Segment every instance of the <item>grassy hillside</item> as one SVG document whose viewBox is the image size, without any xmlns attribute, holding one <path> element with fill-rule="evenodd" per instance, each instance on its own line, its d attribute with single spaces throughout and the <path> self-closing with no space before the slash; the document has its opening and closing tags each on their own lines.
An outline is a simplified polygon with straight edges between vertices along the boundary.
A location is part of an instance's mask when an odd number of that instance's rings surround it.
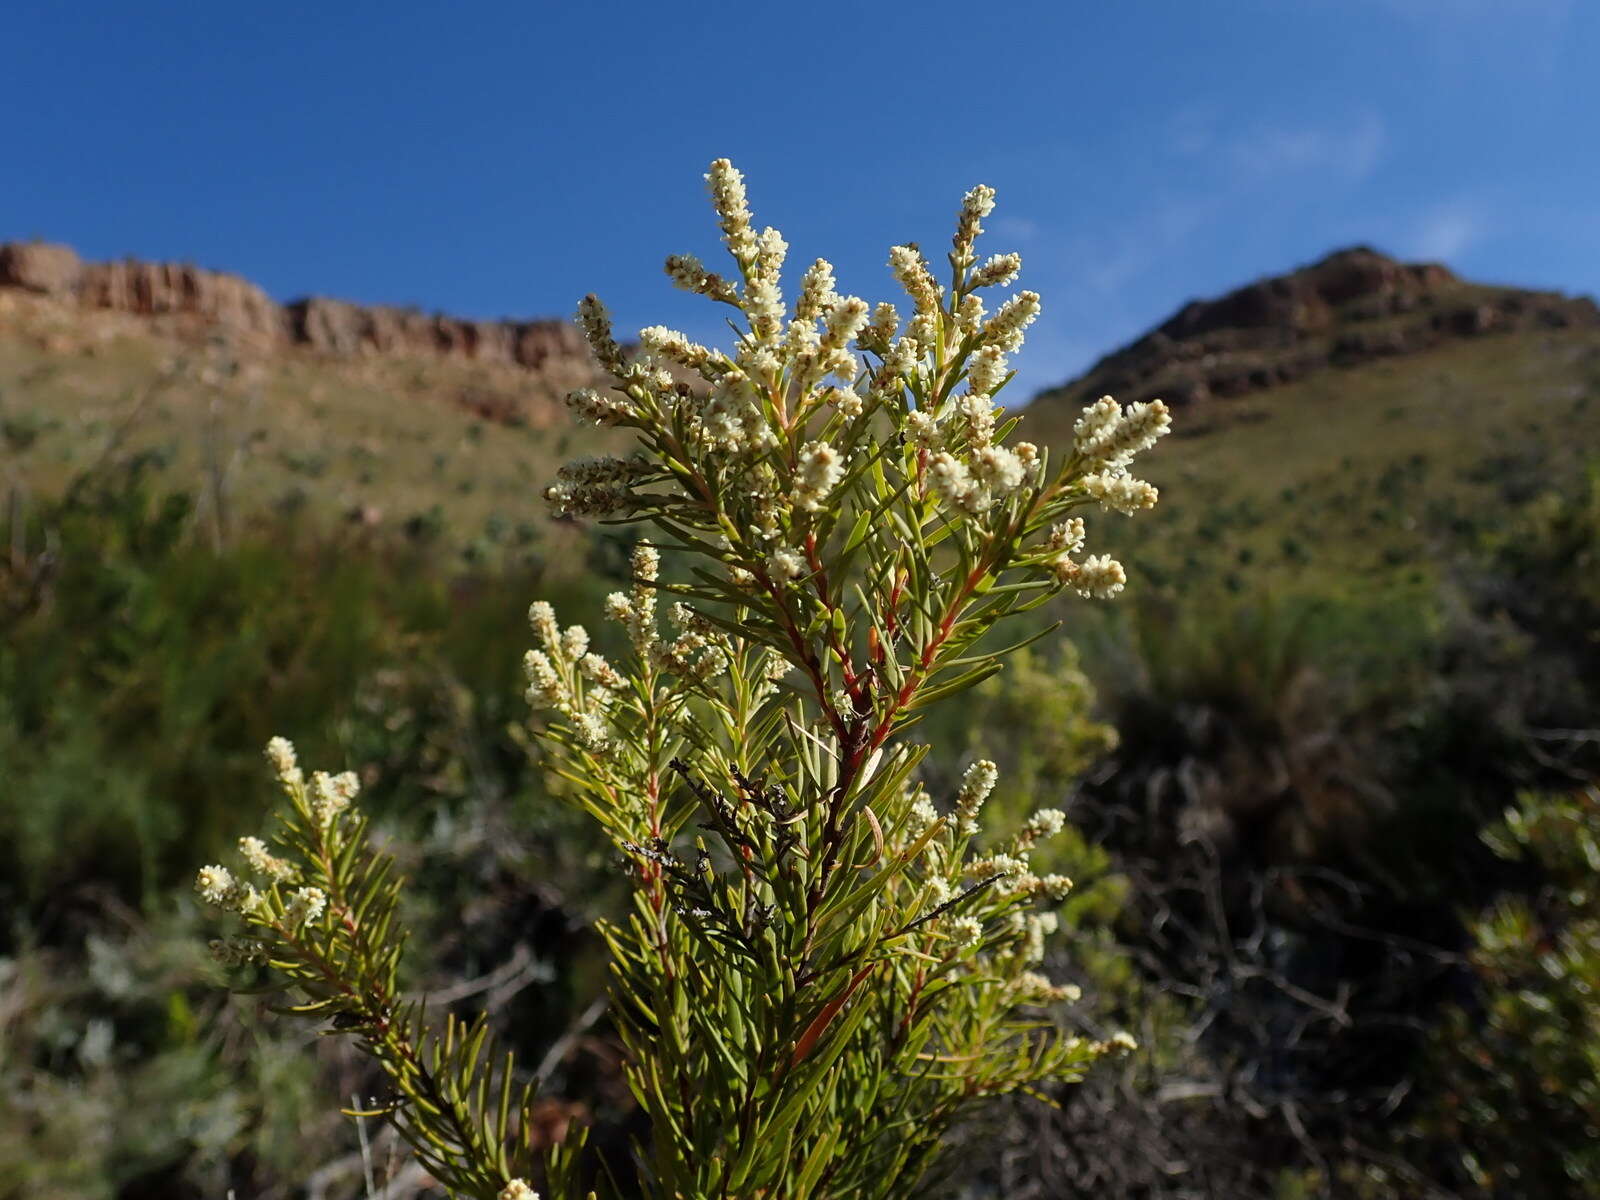
<svg viewBox="0 0 1600 1200">
<path fill-rule="evenodd" d="M 1383 610 L 1435 589 L 1439 569 L 1467 537 L 1509 525 L 1508 513 L 1547 489 L 1573 486 L 1600 451 L 1600 332 L 1524 332 L 1453 343 L 1415 356 L 1373 361 L 1235 398 L 1207 400 L 1176 410 L 1172 437 L 1147 458 L 1144 473 L 1162 489 L 1162 503 L 1133 529 L 1119 517 L 1101 516 L 1092 535 L 1125 550 L 1136 582 L 1190 589 L 1212 582 L 1232 591 L 1248 588 L 1338 599 L 1364 599 Z M 1067 441 L 1077 412 L 1047 398 L 1028 410 L 1023 434 L 1054 445 Z"/>
<path fill-rule="evenodd" d="M 441 537 L 475 554 L 541 552 L 559 557 L 574 539 L 546 519 L 539 493 L 562 461 L 576 453 L 566 412 L 540 396 L 516 422 L 484 418 L 478 410 L 503 406 L 507 391 L 536 388 L 513 369 L 425 359 L 335 360 L 296 348 L 265 355 L 157 330 L 136 319 L 106 314 L 67 313 L 13 294 L 0 301 L 0 427 L 5 455 L 0 484 L 48 499 L 105 458 L 150 453 L 170 489 L 195 494 L 208 533 L 264 513 L 295 515 L 323 527 L 342 522 L 402 529 L 418 538 Z M 587 453 L 605 439 L 599 430 L 581 433 Z"/>
<path fill-rule="evenodd" d="M 123 316 L 65 311 L 12 293 L 0 298 L 0 487 L 46 500 L 102 459 L 146 452 L 168 486 L 196 497 L 196 521 L 211 539 L 226 538 L 257 515 L 290 516 L 323 529 L 343 523 L 442 541 L 474 557 L 563 562 L 582 547 L 584 534 L 549 519 L 538 494 L 562 460 L 615 447 L 608 431 L 575 428 L 545 397 L 525 407 L 534 416 L 507 423 L 480 414 L 519 385 L 516 372 L 458 361 L 390 359 L 335 360 L 298 348 L 267 355 L 224 349 Z M 1600 454 L 1600 330 L 1522 330 L 1444 342 L 1429 351 L 1310 372 L 1303 378 L 1234 397 L 1214 396 L 1177 409 L 1173 436 L 1150 458 L 1147 472 L 1164 494 L 1158 510 L 1134 530 L 1118 518 L 1100 517 L 1092 533 L 1103 546 L 1124 548 L 1137 585 L 1243 588 L 1342 598 L 1365 597 L 1380 608 L 1431 590 L 1455 540 L 1503 521 L 1506 507 L 1576 479 L 1586 461 Z M 1051 445 L 1067 442 L 1089 378 L 1046 395 L 1028 409 L 1022 435 Z"/>
</svg>

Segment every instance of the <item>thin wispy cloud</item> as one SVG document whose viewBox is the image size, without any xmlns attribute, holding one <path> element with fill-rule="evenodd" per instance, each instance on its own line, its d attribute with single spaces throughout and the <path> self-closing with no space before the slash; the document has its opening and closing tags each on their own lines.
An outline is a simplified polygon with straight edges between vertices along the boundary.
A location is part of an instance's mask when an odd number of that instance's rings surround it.
<svg viewBox="0 0 1600 1200">
<path fill-rule="evenodd" d="M 1486 217 L 1479 207 L 1468 202 L 1458 201 L 1437 206 L 1425 213 L 1418 224 L 1408 249 L 1418 257 L 1449 262 L 1457 258 L 1482 239 L 1487 230 Z"/>
<path fill-rule="evenodd" d="M 1196 145 L 1206 144 L 1217 168 L 1210 184 L 1164 200 L 1101 232 L 1092 242 L 1069 247 L 1068 256 L 1082 284 L 1100 293 L 1116 293 L 1168 260 L 1202 231 L 1229 220 L 1248 196 L 1269 199 L 1281 188 L 1286 195 L 1322 178 L 1357 184 L 1372 175 L 1381 163 L 1387 142 L 1386 124 L 1376 112 L 1364 111 L 1326 124 L 1263 124 L 1232 132 L 1219 132 L 1211 117 L 1197 110 L 1174 117 L 1171 153 L 1188 156 Z"/>
<path fill-rule="evenodd" d="M 1407 0 L 1364 0 L 1411 29 L 1438 65 L 1452 72 L 1474 69 L 1485 52 L 1515 63 L 1519 74 L 1525 79 L 1548 81 L 1555 77 L 1578 0 Z"/>
<path fill-rule="evenodd" d="M 1214 105 L 1206 104 L 1197 104 L 1185 107 L 1172 114 L 1168 121 L 1167 140 L 1172 153 L 1185 158 L 1196 158 L 1204 155 L 1215 147 L 1217 135 L 1218 114 Z"/>
<path fill-rule="evenodd" d="M 1258 180 L 1289 172 L 1323 171 L 1354 180 L 1366 179 L 1378 167 L 1387 141 L 1386 124 L 1378 114 L 1368 110 L 1344 121 L 1320 125 L 1263 125 L 1224 139 L 1220 152 L 1236 171 Z"/>
<path fill-rule="evenodd" d="M 1087 287 L 1097 292 L 1109 294 L 1123 291 L 1127 285 L 1169 258 L 1172 252 L 1224 212 L 1231 198 L 1219 194 L 1168 201 L 1088 243 L 1081 243 L 1073 256 L 1078 276 Z"/>
</svg>

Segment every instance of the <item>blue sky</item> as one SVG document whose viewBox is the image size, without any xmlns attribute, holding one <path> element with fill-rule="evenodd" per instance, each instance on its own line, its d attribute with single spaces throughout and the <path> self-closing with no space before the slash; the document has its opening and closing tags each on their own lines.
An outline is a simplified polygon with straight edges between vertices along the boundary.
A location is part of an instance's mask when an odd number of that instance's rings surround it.
<svg viewBox="0 0 1600 1200">
<path fill-rule="evenodd" d="M 35 236 L 72 243 L 88 257 L 176 258 L 244 274 L 281 299 L 312 292 L 372 303 L 410 303 L 469 316 L 568 314 L 584 291 L 599 291 L 625 331 L 662 321 L 714 340 L 722 320 L 713 305 L 672 291 L 659 266 L 670 251 L 717 252 L 701 178 L 707 160 L 725 154 L 746 170 L 758 221 L 784 229 L 797 272 L 817 254 L 835 261 L 845 290 L 892 299 L 886 247 L 910 239 L 941 255 L 961 192 L 980 181 L 1000 191 L 987 249 L 1018 249 L 1046 308 L 1018 364 L 1022 392 L 1061 381 L 1183 303 L 1362 240 L 1401 255 L 1443 259 L 1474 278 L 1592 293 L 1600 289 L 1600 7 L 1591 0 L 1231 0 L 1116 3 L 683 4 L 341 3 L 260 5 L 17 1 L 0 13 L 7 168 L 0 186 L 0 239 Z"/>
</svg>

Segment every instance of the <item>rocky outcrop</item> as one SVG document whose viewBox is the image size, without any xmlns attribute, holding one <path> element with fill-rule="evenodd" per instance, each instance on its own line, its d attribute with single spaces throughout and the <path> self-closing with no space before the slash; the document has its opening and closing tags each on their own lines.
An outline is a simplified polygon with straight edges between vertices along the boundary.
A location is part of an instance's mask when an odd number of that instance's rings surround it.
<svg viewBox="0 0 1600 1200">
<path fill-rule="evenodd" d="M 0 244 L 0 287 L 42 295 L 82 309 L 123 313 L 223 332 L 231 338 L 261 348 L 300 346 L 329 356 L 456 360 L 533 374 L 546 393 L 589 383 L 595 371 L 582 337 L 572 324 L 563 320 L 474 321 L 392 307 L 364 306 L 314 296 L 279 305 L 257 286 L 238 276 L 182 264 L 125 261 L 86 265 L 70 247 L 42 243 Z M 486 408 L 499 416 L 511 407 L 511 388 L 491 388 L 497 399 Z"/>
<path fill-rule="evenodd" d="M 128 260 L 86 266 L 76 292 L 82 307 L 115 311 L 141 316 L 183 316 L 223 328 L 238 337 L 265 344 L 279 343 L 285 339 L 286 325 L 284 310 L 258 287 L 238 276 L 201 269 L 187 264 L 151 263 Z"/>
<path fill-rule="evenodd" d="M 586 361 L 588 352 L 579 331 L 568 322 L 551 320 L 489 322 L 465 320 L 392 307 L 369 307 L 318 297 L 293 301 L 285 308 L 289 331 L 294 340 L 334 355 L 374 354 L 419 357 L 455 357 L 538 370 L 572 360 Z"/>
<path fill-rule="evenodd" d="M 31 242 L 0 245 L 0 287 L 14 288 L 51 296 L 70 296 L 76 293 L 83 273 L 83 264 L 77 253 L 68 247 L 45 243 Z"/>
<path fill-rule="evenodd" d="M 1591 299 L 1471 284 L 1438 263 L 1402 263 L 1366 246 L 1339 251 L 1287 275 L 1257 281 L 1214 300 L 1191 301 L 1149 334 L 1101 359 L 1081 378 L 1041 394 L 1035 404 L 1073 406 L 1107 393 L 1128 402 L 1161 397 L 1178 406 L 1259 391 L 1320 371 L 1389 356 L 1418 353 L 1450 340 L 1531 328 L 1600 327 L 1600 311 Z"/>
</svg>

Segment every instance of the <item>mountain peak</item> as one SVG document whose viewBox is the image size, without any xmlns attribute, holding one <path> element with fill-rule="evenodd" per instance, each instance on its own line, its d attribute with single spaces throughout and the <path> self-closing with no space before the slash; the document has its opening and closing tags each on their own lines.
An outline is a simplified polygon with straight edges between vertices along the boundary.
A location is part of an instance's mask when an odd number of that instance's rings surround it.
<svg viewBox="0 0 1600 1200">
<path fill-rule="evenodd" d="M 1286 274 L 1260 279 L 1214 299 L 1189 301 L 1151 332 L 1102 358 L 1082 377 L 1041 394 L 1034 403 L 1048 407 L 1079 404 L 1106 393 L 1128 402 L 1159 397 L 1179 406 L 1264 390 L 1330 368 L 1428 350 L 1449 340 L 1528 328 L 1600 327 L 1600 312 L 1590 299 L 1468 283 L 1440 263 L 1400 261 L 1366 244 L 1342 248 Z"/>
</svg>

